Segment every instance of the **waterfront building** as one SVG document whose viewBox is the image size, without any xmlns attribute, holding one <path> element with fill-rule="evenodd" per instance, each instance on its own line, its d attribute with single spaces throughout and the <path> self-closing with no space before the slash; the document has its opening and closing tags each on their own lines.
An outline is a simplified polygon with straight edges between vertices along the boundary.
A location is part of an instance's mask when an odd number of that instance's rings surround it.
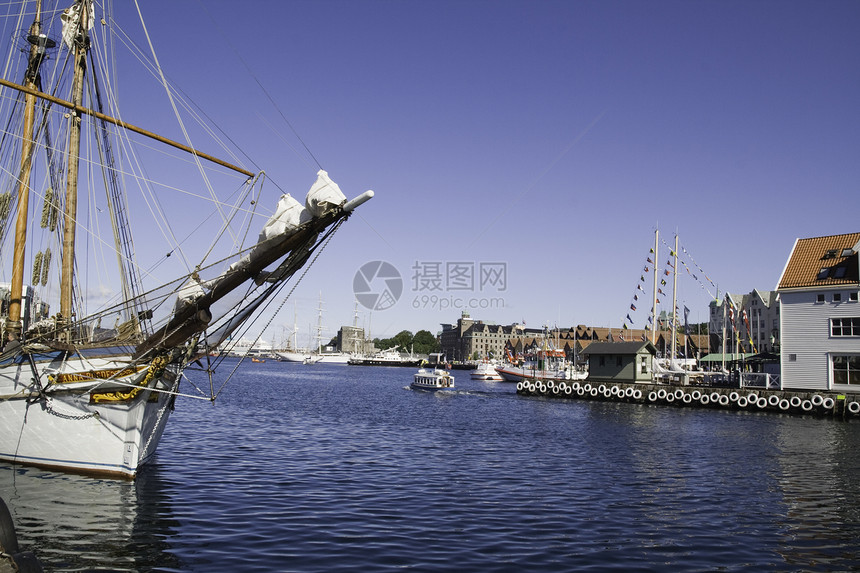
<svg viewBox="0 0 860 573">
<path fill-rule="evenodd" d="M 584 351 L 588 360 L 589 381 L 635 382 L 650 383 L 653 378 L 652 365 L 657 352 L 656 347 L 649 341 L 635 341 L 631 342 L 592 342 Z"/>
<path fill-rule="evenodd" d="M 369 352 L 368 343 L 365 338 L 365 333 L 364 329 L 356 326 L 342 326 L 338 331 L 336 339 L 336 351 L 353 354 L 363 354 Z"/>
<path fill-rule="evenodd" d="M 736 294 L 726 293 L 724 297 L 711 302 L 709 306 L 709 317 L 710 353 L 723 353 L 723 329 L 725 325 L 725 353 L 778 353 L 780 345 L 780 303 L 776 291 L 763 291 L 755 289 L 747 294 Z"/>
<path fill-rule="evenodd" d="M 584 348 L 593 342 L 652 342 L 658 355 L 667 356 L 671 353 L 672 343 L 672 334 L 667 326 L 655 332 L 643 329 L 626 329 L 594 327 L 589 327 L 585 325 L 578 325 L 562 335 L 562 340 L 573 338 L 581 342 L 577 347 L 577 354 L 582 353 Z M 680 356 L 692 358 L 696 358 L 708 353 L 708 335 L 688 334 L 678 331 L 675 335 L 676 353 Z M 668 324 L 665 320 L 662 324 Z"/>
<path fill-rule="evenodd" d="M 859 266 L 860 232 L 796 240 L 779 281 L 777 289 L 781 308 L 780 317 L 781 344 L 780 349 L 782 369 L 781 380 L 783 389 L 807 389 L 854 392 L 860 390 L 860 277 Z"/>
<path fill-rule="evenodd" d="M 542 335 L 542 330 L 526 329 L 523 324 L 499 325 L 471 319 L 469 313 L 464 311 L 456 325 L 448 324 L 442 324 L 442 331 L 440 335 L 440 341 L 441 351 L 448 360 L 459 362 L 488 358 L 502 359 L 505 355 L 506 345 L 510 339 L 528 336 L 536 337 Z"/>
</svg>

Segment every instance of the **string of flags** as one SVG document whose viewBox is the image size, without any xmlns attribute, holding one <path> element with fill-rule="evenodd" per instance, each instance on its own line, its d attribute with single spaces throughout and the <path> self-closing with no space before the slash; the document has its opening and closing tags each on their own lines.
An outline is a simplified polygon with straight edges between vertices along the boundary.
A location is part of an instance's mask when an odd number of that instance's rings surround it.
<svg viewBox="0 0 860 573">
<path fill-rule="evenodd" d="M 636 325 L 635 315 L 640 296 L 644 296 L 648 293 L 644 287 L 648 273 L 652 272 L 656 274 L 660 272 L 656 263 L 656 255 L 654 248 L 650 248 L 641 274 L 631 299 L 629 310 L 624 319 L 622 329 L 626 330 Z M 716 291 L 716 285 L 698 264 L 683 246 L 678 246 L 684 257 L 679 256 L 677 261 L 684 271 L 707 292 L 712 299 L 716 299 L 716 295 L 712 292 L 711 287 Z M 663 290 L 667 285 L 666 277 L 671 276 L 673 270 L 676 274 L 679 270 L 672 261 L 676 256 L 674 248 L 669 246 L 661 237 L 661 242 L 667 249 L 669 253 L 669 258 L 666 262 L 657 286 L 656 299 L 657 304 L 661 305 L 661 297 L 665 298 L 668 294 Z M 649 309 L 645 324 L 645 330 L 650 330 L 654 328 L 654 319 L 653 312 Z M 684 323 L 686 332 L 689 309 L 684 305 Z M 678 308 L 667 320 L 670 327 L 675 328 L 671 317 L 679 314 Z"/>
<path fill-rule="evenodd" d="M 728 312 L 728 319 L 727 323 L 731 328 L 733 333 L 736 334 L 740 332 L 737 326 L 736 318 L 737 312 L 734 302 L 729 294 L 725 294 L 726 305 Z M 745 308 L 742 308 L 740 314 L 740 322 L 744 323 L 747 341 L 753 353 L 758 353 L 757 349 L 751 335 L 752 331 L 749 321 L 747 312 Z"/>
</svg>

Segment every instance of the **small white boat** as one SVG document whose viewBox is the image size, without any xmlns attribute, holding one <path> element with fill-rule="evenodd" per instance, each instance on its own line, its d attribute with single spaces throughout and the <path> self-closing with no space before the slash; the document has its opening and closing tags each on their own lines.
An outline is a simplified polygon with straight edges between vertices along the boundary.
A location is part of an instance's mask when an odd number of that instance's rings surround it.
<svg viewBox="0 0 860 573">
<path fill-rule="evenodd" d="M 427 390 L 435 391 L 441 389 L 449 389 L 454 387 L 454 377 L 448 371 L 439 369 L 425 369 L 421 368 L 414 374 L 413 381 L 410 386 L 414 389 Z"/>
<path fill-rule="evenodd" d="M 480 362 L 471 374 L 471 379 L 490 381 L 502 381 L 503 377 L 497 372 L 495 364 L 491 362 Z"/>
</svg>

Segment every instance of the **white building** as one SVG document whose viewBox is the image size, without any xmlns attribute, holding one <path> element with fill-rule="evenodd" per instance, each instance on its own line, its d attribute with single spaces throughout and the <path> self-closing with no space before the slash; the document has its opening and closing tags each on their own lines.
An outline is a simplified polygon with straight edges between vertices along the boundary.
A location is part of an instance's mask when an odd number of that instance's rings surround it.
<svg viewBox="0 0 860 573">
<path fill-rule="evenodd" d="M 726 335 L 725 353 L 742 352 L 748 353 L 779 352 L 780 340 L 780 306 L 776 291 L 754 290 L 748 294 L 740 295 L 727 293 L 723 298 L 710 302 L 709 332 L 712 339 L 711 352 L 722 353 L 722 336 L 724 324 Z M 734 310 L 734 318 L 728 308 L 729 300 Z"/>
<path fill-rule="evenodd" d="M 860 274 L 858 268 L 860 245 L 860 233 L 847 234 L 796 240 L 777 287 L 780 300 L 781 362 L 782 367 L 781 380 L 783 389 L 829 390 L 839 392 L 860 392 L 860 303 L 857 298 L 860 291 Z"/>
</svg>

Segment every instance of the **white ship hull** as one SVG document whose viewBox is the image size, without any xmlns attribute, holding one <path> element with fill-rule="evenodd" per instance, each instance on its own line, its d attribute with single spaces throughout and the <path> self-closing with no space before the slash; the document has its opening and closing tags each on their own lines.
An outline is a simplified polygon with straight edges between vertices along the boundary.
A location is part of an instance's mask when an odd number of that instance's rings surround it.
<svg viewBox="0 0 860 573">
<path fill-rule="evenodd" d="M 41 394 L 28 361 L 0 365 L 0 460 L 92 474 L 103 474 L 133 478 L 141 466 L 151 459 L 155 452 L 173 406 L 173 396 L 164 392 L 175 392 L 179 383 L 179 371 L 170 366 L 149 376 L 150 367 L 110 380 L 94 378 L 120 371 L 129 365 L 128 356 L 124 359 L 54 359 L 34 362 L 43 390 Z"/>
<path fill-rule="evenodd" d="M 295 362 L 308 364 L 311 363 L 336 364 L 347 364 L 350 358 L 350 354 L 338 353 L 324 353 L 320 354 L 316 353 L 303 353 L 297 352 L 284 351 L 275 353 L 280 360 L 287 362 Z"/>
</svg>

